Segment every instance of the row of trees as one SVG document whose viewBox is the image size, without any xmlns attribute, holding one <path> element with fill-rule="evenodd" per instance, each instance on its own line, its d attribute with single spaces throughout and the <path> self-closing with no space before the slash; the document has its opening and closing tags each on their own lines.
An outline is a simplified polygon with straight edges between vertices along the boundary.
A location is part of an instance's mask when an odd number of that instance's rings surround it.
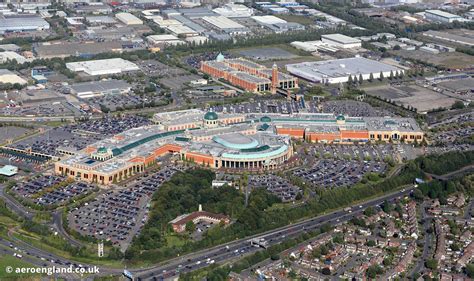
<svg viewBox="0 0 474 281">
<path fill-rule="evenodd" d="M 425 157 L 420 157 L 415 160 L 416 164 L 425 172 L 432 174 L 441 175 L 458 170 L 463 167 L 474 164 L 474 151 L 453 151 L 442 154 L 438 154 L 432 155 Z"/>
</svg>

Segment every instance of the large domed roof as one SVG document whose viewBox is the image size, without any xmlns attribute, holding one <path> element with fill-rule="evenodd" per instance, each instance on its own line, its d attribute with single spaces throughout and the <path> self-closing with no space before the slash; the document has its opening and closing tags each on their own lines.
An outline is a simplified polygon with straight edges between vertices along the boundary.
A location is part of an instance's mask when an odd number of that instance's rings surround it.
<svg viewBox="0 0 474 281">
<path fill-rule="evenodd" d="M 217 113 L 210 111 L 211 112 L 207 112 L 204 116 L 204 119 L 207 120 L 217 120 L 218 118 L 218 117 Z"/>
</svg>

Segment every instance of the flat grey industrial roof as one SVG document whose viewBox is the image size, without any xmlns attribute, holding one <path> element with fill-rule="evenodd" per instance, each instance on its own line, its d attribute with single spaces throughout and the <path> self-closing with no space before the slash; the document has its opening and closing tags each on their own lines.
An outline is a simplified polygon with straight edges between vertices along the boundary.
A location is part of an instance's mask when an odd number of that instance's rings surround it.
<svg viewBox="0 0 474 281">
<path fill-rule="evenodd" d="M 36 16 L 22 16 L 20 17 L 6 17 L 0 18 L 0 30 L 8 30 L 6 31 L 13 30 L 34 29 L 40 27 L 46 27 L 46 25 L 49 29 L 49 23 L 40 17 Z"/>
<path fill-rule="evenodd" d="M 185 16 L 191 18 L 200 18 L 206 16 L 216 16 L 220 15 L 207 8 L 203 7 L 199 7 L 195 8 L 181 8 L 177 10 L 182 13 Z"/>
<path fill-rule="evenodd" d="M 0 49 L 1 49 L 5 51 L 17 51 L 21 49 L 21 47 L 15 44 L 2 44 L 0 45 Z"/>
<path fill-rule="evenodd" d="M 7 69 L 0 69 L 0 75 L 7 75 L 14 74 L 14 73 Z"/>
<path fill-rule="evenodd" d="M 440 10 L 426 10 L 425 13 L 435 14 L 435 15 L 447 18 L 460 18 L 460 16 L 450 13 Z"/>
<path fill-rule="evenodd" d="M 117 22 L 115 18 L 108 16 L 86 16 L 86 20 L 89 22 L 100 23 L 112 24 Z"/>
<path fill-rule="evenodd" d="M 206 31 L 207 29 L 196 23 L 181 15 L 171 15 L 170 18 L 173 19 L 174 19 L 180 22 L 184 25 L 190 28 L 199 33 Z"/>
<path fill-rule="evenodd" d="M 290 73 L 293 71 L 303 73 L 307 76 L 322 77 L 328 78 L 337 77 L 347 77 L 348 75 L 376 73 L 383 72 L 396 71 L 400 70 L 399 68 L 373 60 L 361 57 L 355 57 L 353 58 L 349 58 L 311 62 L 306 62 L 294 64 L 290 64 L 286 66 Z"/>
<path fill-rule="evenodd" d="M 346 44 L 360 43 L 361 41 L 360 39 L 354 38 L 341 34 L 327 34 L 325 35 L 321 35 L 322 38 L 324 38 L 341 43 Z"/>
<path fill-rule="evenodd" d="M 84 43 L 76 42 L 59 42 L 56 44 L 39 44 L 34 47 L 34 51 L 38 54 L 39 57 L 53 57 L 70 56 L 91 55 L 117 50 L 123 50 L 123 44 L 128 43 L 123 41 L 109 41 L 107 42 L 88 42 Z"/>
</svg>

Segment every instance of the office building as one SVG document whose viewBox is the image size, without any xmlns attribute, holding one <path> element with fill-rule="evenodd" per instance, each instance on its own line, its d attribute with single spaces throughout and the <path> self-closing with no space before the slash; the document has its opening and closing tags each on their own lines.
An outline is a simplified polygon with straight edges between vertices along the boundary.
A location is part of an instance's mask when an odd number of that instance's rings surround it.
<svg viewBox="0 0 474 281">
<path fill-rule="evenodd" d="M 240 58 L 236 59 L 225 59 L 220 53 L 215 61 L 205 61 L 201 63 L 201 71 L 215 78 L 227 80 L 233 85 L 241 88 L 247 91 L 258 93 L 259 92 L 269 92 L 276 93 L 277 89 L 285 90 L 289 90 L 298 88 L 298 80 L 293 76 L 279 72 L 277 67 L 275 64 L 271 69 L 248 60 Z"/>
</svg>

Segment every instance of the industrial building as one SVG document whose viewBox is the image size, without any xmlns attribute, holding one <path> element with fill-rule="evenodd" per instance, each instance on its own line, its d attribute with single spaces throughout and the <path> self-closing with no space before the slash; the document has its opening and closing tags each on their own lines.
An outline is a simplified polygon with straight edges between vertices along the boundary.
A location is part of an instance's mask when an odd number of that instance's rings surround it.
<svg viewBox="0 0 474 281">
<path fill-rule="evenodd" d="M 201 19 L 210 24 L 219 30 L 224 32 L 230 35 L 241 35 L 246 34 L 251 31 L 246 27 L 230 19 L 223 16 L 206 16 Z"/>
<path fill-rule="evenodd" d="M 15 44 L 0 44 L 0 50 L 6 51 L 19 52 L 21 49 L 21 47 Z"/>
<path fill-rule="evenodd" d="M 357 38 L 354 38 L 340 34 L 330 34 L 326 35 L 322 35 L 321 40 L 311 41 L 295 41 L 291 43 L 292 46 L 298 49 L 310 52 L 314 52 L 319 51 L 325 52 L 334 53 L 342 49 L 359 48 L 361 47 L 361 40 Z"/>
<path fill-rule="evenodd" d="M 423 140 L 423 133 L 413 118 L 380 117 L 352 117 L 329 114 L 302 113 L 289 115 L 277 114 L 224 114 L 220 116 L 214 112 L 206 112 L 196 109 L 158 113 L 153 118 L 155 124 L 131 129 L 88 146 L 84 149 L 55 163 L 55 173 L 73 178 L 105 185 L 121 181 L 144 170 L 156 162 L 158 157 L 170 153 L 179 155 L 181 159 L 214 169 L 233 170 L 243 170 L 254 172 L 279 169 L 286 166 L 293 155 L 292 139 L 299 139 L 311 142 L 322 142 L 347 144 L 374 141 L 392 141 L 419 142 Z"/>
<path fill-rule="evenodd" d="M 359 39 L 340 34 L 329 34 L 325 35 L 321 35 L 321 41 L 326 44 L 341 48 L 347 49 L 348 48 L 360 48 L 361 46 L 361 40 Z"/>
<path fill-rule="evenodd" d="M 455 21 L 460 21 L 458 22 L 466 21 L 468 20 L 460 16 L 443 11 L 439 10 L 426 10 L 424 13 L 426 19 L 431 21 L 447 23 L 451 23 Z"/>
<path fill-rule="evenodd" d="M 0 52 L 0 63 L 8 63 L 6 62 L 15 60 L 17 63 L 22 64 L 26 62 L 27 60 L 26 58 L 19 54 L 15 52 L 11 51 L 3 51 L 5 52 Z"/>
<path fill-rule="evenodd" d="M 252 8 L 248 8 L 247 6 L 240 4 L 229 3 L 217 8 L 213 9 L 214 12 L 222 16 L 224 16 L 230 18 L 241 18 L 250 17 L 254 14 L 254 10 Z"/>
<path fill-rule="evenodd" d="M 27 83 L 27 81 L 16 74 L 7 69 L 0 69 L 0 83 L 5 84 L 15 84 L 26 85 Z"/>
<path fill-rule="evenodd" d="M 116 19 L 112 18 L 114 17 L 106 16 L 86 16 L 85 19 L 90 25 L 111 25 L 117 23 Z"/>
<path fill-rule="evenodd" d="M 311 62 L 306 62 L 294 64 L 290 64 L 286 66 L 287 71 L 296 76 L 312 82 L 325 84 L 344 83 L 348 81 L 350 76 L 357 79 L 362 76 L 363 80 L 368 80 L 371 76 L 375 79 L 380 78 L 381 73 L 385 77 L 389 77 L 391 73 L 397 75 L 404 72 L 404 70 L 381 62 L 361 57 L 355 57 L 353 58 L 348 58 L 332 60 Z"/>
<path fill-rule="evenodd" d="M 291 31 L 305 30 L 305 29 L 304 25 L 292 22 L 287 22 L 287 21 L 272 15 L 265 15 L 263 16 L 252 16 L 251 18 L 255 21 L 262 26 L 267 28 L 275 32 L 276 33 L 281 33 Z"/>
<path fill-rule="evenodd" d="M 123 94 L 127 93 L 131 91 L 131 85 L 126 82 L 127 81 L 119 80 L 112 79 L 110 80 L 94 81 L 78 83 L 74 84 L 70 86 L 71 93 L 75 95 L 80 98 L 89 98 L 107 95 L 112 95 Z"/>
<path fill-rule="evenodd" d="M 277 89 L 288 90 L 298 88 L 298 81 L 295 77 L 279 72 L 276 65 L 271 69 L 248 60 L 240 58 L 236 59 L 225 59 L 220 53 L 215 61 L 205 61 L 201 63 L 201 71 L 215 78 L 222 79 L 229 81 L 231 84 L 251 92 L 269 92 L 276 93 Z"/>
<path fill-rule="evenodd" d="M 0 17 L 0 33 L 13 32 L 35 31 L 42 30 L 46 30 L 50 28 L 49 23 L 40 17 L 36 16 L 17 16 L 15 17 Z"/>
<path fill-rule="evenodd" d="M 124 51 L 131 51 L 144 48 L 130 41 L 114 41 L 98 42 L 94 41 L 86 42 L 71 42 L 57 41 L 55 42 L 50 42 L 38 43 L 33 45 L 33 52 L 40 58 L 63 58 L 71 56 L 83 57 L 84 58 L 89 58 L 97 54 L 111 52 L 120 53 Z"/>
<path fill-rule="evenodd" d="M 185 25 L 171 25 L 166 28 L 171 34 L 178 36 L 189 37 L 190 37 L 199 35 L 200 34 L 191 28 Z"/>
<path fill-rule="evenodd" d="M 109 14 L 113 12 L 113 11 L 112 7 L 104 3 L 98 2 L 90 2 L 85 5 L 75 5 L 74 8 L 74 12 L 80 14 L 92 14 L 96 15 L 101 14 Z M 86 2 L 84 1 L 80 1 L 81 3 Z"/>
<path fill-rule="evenodd" d="M 177 36 L 169 34 L 161 34 L 159 35 L 151 35 L 146 37 L 147 40 L 150 44 L 155 46 L 160 45 L 177 45 L 186 43 L 184 41 L 179 39 Z"/>
<path fill-rule="evenodd" d="M 76 72 L 83 72 L 87 74 L 92 76 L 103 75 L 109 75 L 122 73 L 127 72 L 139 71 L 140 69 L 137 65 L 129 61 L 119 58 L 114 58 L 112 59 L 92 60 L 86 61 L 66 63 L 66 67 L 71 71 Z"/>
<path fill-rule="evenodd" d="M 115 16 L 119 21 L 127 25 L 142 25 L 143 23 L 144 22 L 137 17 L 132 14 L 128 13 L 117 13 Z"/>
</svg>

